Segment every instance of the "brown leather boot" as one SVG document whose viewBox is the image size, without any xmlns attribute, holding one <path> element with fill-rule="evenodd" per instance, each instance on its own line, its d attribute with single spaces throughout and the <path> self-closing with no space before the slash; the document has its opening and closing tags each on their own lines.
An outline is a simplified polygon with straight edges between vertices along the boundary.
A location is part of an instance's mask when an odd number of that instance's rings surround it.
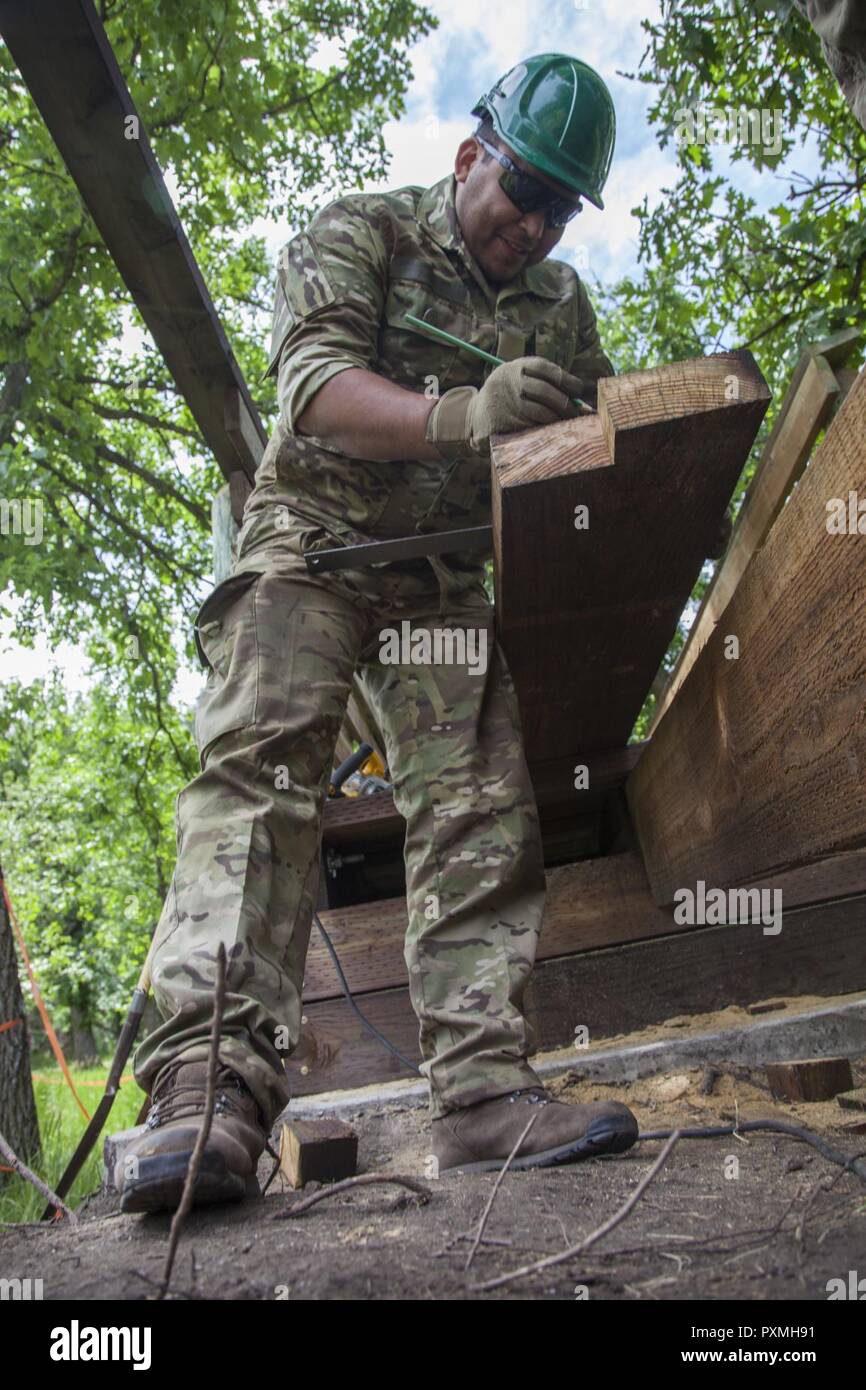
<svg viewBox="0 0 866 1390">
<path fill-rule="evenodd" d="M 488 1171 L 501 1168 L 534 1112 L 538 1115 L 510 1167 L 516 1169 L 551 1166 L 573 1162 L 599 1154 L 619 1153 L 633 1146 L 638 1136 L 638 1124 L 632 1112 L 621 1102 L 570 1104 L 557 1101 L 542 1087 L 523 1089 L 450 1112 L 432 1122 L 433 1148 L 440 1176 L 451 1171 Z"/>
<path fill-rule="evenodd" d="M 205 1112 L 207 1062 L 183 1062 L 181 1057 L 161 1070 L 152 1090 L 152 1103 L 144 1134 L 127 1148 L 115 1167 L 115 1186 L 121 1194 L 121 1210 L 132 1213 L 174 1209 L 179 1205 L 190 1160 Z M 258 1193 L 257 1162 L 267 1143 L 269 1128 L 243 1078 L 227 1067 L 218 1064 L 216 1098 L 212 1123 L 194 1188 L 193 1205 L 236 1201 Z"/>
</svg>

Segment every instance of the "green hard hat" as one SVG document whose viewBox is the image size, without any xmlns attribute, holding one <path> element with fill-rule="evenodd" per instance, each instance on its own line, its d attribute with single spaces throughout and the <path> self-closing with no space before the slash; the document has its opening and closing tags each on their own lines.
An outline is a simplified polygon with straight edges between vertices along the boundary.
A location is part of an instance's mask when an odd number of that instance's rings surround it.
<svg viewBox="0 0 866 1390">
<path fill-rule="evenodd" d="M 615 112 L 610 92 L 600 76 L 584 62 L 558 52 L 533 56 L 511 68 L 471 109 L 474 116 L 490 115 L 497 134 L 526 161 L 603 209 L 602 191 L 609 172 L 615 141 Z"/>
</svg>

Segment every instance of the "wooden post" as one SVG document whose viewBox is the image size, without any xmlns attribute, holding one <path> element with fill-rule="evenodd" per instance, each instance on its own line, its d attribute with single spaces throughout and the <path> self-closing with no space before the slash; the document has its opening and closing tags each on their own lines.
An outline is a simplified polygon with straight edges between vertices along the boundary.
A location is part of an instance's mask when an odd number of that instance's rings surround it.
<svg viewBox="0 0 866 1390">
<path fill-rule="evenodd" d="M 848 329 L 809 348 L 802 354 L 737 518 L 730 542 L 705 595 L 674 669 L 667 677 L 660 672 L 658 701 L 649 732 L 657 726 L 727 606 L 753 554 L 762 545 L 785 500 L 803 472 L 818 434 L 830 415 L 833 407 L 853 384 L 843 366 L 860 339 L 860 330 Z"/>
<path fill-rule="evenodd" d="M 628 799 L 656 902 L 671 903 L 678 889 L 694 889 L 699 879 L 716 889 L 736 886 L 866 846 L 866 375 L 861 372 L 799 483 L 747 569 L 719 624 L 707 641 L 627 784 Z"/>
<path fill-rule="evenodd" d="M 214 583 L 218 584 L 230 574 L 233 563 L 233 547 L 239 528 L 231 513 L 229 486 L 225 484 L 214 496 L 211 509 Z"/>
</svg>

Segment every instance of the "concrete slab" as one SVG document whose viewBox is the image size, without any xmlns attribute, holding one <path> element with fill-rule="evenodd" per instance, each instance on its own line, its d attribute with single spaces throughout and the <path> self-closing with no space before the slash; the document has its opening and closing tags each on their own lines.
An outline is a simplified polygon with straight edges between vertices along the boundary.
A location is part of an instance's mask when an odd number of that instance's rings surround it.
<svg viewBox="0 0 866 1390">
<path fill-rule="evenodd" d="M 769 1017 L 752 1018 L 742 1009 L 743 1024 L 732 1027 L 707 1027 L 701 1016 L 669 1021 L 653 1038 L 643 1034 L 634 1042 L 625 1037 L 610 1045 L 595 1044 L 584 1049 L 568 1048 L 532 1056 L 532 1068 L 544 1079 L 571 1072 L 588 1080 L 628 1082 L 651 1075 L 719 1063 L 756 1067 L 797 1057 L 866 1056 L 866 1000 L 861 996 L 841 996 L 818 1007 L 799 1008 L 797 999 L 784 1001 L 785 1012 L 775 1012 Z M 419 1106 L 427 1104 L 428 1084 L 410 1079 L 346 1091 L 329 1092 L 292 1101 L 285 1114 L 294 1118 L 387 1106 Z"/>
</svg>

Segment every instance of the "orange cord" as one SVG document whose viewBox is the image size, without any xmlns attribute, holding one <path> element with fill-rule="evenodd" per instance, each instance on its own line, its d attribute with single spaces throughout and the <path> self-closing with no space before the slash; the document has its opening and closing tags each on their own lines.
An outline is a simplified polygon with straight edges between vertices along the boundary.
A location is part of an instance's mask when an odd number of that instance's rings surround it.
<svg viewBox="0 0 866 1390">
<path fill-rule="evenodd" d="M 55 1057 L 78 1105 L 88 1122 L 91 1118 L 79 1095 L 71 1076 L 64 1054 L 49 1017 L 36 981 L 19 923 L 11 903 L 4 878 L 0 874 L 0 883 L 4 900 L 26 968 L 34 1000 Z"/>
</svg>

